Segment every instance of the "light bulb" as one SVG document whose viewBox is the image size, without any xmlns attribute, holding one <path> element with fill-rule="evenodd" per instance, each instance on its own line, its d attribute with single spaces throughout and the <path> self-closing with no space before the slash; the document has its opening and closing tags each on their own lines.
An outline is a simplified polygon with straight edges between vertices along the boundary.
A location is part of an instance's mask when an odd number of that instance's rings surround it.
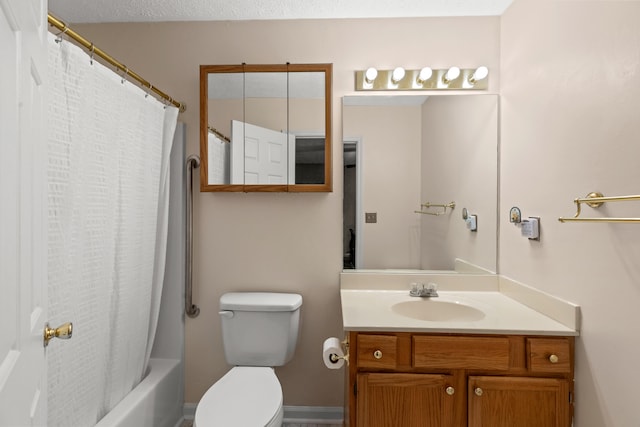
<svg viewBox="0 0 640 427">
<path fill-rule="evenodd" d="M 373 82 L 377 77 L 378 72 L 375 68 L 371 67 L 366 70 L 365 75 L 365 82 L 369 84 L 373 83 Z"/>
<path fill-rule="evenodd" d="M 429 67 L 425 67 L 421 69 L 417 78 L 417 83 L 422 84 L 423 84 L 432 77 L 433 72 L 431 68 Z"/>
<path fill-rule="evenodd" d="M 485 79 L 488 75 L 488 68 L 485 66 L 479 66 L 474 72 L 468 79 L 470 83 L 475 84 L 477 81 Z"/>
<path fill-rule="evenodd" d="M 402 67 L 398 67 L 393 70 L 392 75 L 392 81 L 395 85 L 396 84 L 404 78 L 405 74 L 405 70 Z"/>
<path fill-rule="evenodd" d="M 444 83 L 448 83 L 447 84 L 456 79 L 460 76 L 460 68 L 454 66 L 448 69 L 443 79 Z"/>
</svg>

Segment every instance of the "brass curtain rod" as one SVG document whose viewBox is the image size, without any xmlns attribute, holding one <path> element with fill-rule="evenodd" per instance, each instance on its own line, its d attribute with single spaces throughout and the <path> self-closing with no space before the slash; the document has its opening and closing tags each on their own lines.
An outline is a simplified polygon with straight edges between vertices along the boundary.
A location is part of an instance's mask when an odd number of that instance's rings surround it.
<svg viewBox="0 0 640 427">
<path fill-rule="evenodd" d="M 232 142 L 231 141 L 228 137 L 223 134 L 216 129 L 210 126 L 208 126 L 208 131 L 212 133 L 224 141 L 228 143 Z"/>
<path fill-rule="evenodd" d="M 162 91 L 155 87 L 149 82 L 102 50 L 97 47 L 92 43 L 72 29 L 65 23 L 48 12 L 48 24 L 62 31 L 58 36 L 67 35 L 83 47 L 106 61 L 113 66 L 117 68 L 140 83 L 144 87 L 151 91 L 161 98 L 178 108 L 180 112 L 186 111 L 186 104 L 177 101 Z"/>
<path fill-rule="evenodd" d="M 601 218 L 579 218 L 581 211 L 581 204 L 585 203 L 592 208 L 596 208 L 607 202 L 628 201 L 636 201 L 640 200 L 640 195 L 620 196 L 614 196 L 606 197 L 598 192 L 593 192 L 588 194 L 585 198 L 578 198 L 574 199 L 577 209 L 577 211 L 573 218 L 565 218 L 561 217 L 557 219 L 562 223 L 567 222 L 606 222 L 629 223 L 640 223 L 640 218 L 609 218 L 605 217 Z"/>
</svg>

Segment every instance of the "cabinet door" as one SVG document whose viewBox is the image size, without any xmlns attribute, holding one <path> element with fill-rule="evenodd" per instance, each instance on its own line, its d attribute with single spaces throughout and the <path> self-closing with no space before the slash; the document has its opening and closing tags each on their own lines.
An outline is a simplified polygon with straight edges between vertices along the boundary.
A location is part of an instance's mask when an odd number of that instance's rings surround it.
<svg viewBox="0 0 640 427">
<path fill-rule="evenodd" d="M 357 426 L 362 427 L 448 427 L 452 425 L 452 420 L 455 391 L 452 386 L 452 377 L 447 375 L 384 373 L 366 373 L 357 375 Z"/>
<path fill-rule="evenodd" d="M 500 377 L 473 377 L 469 377 L 468 404 L 469 427 L 571 427 L 570 392 L 569 380 L 546 378 Z"/>
</svg>

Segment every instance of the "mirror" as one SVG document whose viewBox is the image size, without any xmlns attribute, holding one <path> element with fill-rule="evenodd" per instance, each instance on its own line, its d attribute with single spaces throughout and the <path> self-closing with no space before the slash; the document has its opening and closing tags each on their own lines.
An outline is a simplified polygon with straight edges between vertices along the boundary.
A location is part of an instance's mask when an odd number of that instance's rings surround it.
<svg viewBox="0 0 640 427">
<path fill-rule="evenodd" d="M 332 191 L 331 157 L 331 86 L 332 64 L 244 65 L 200 65 L 200 89 L 201 191 L 259 191 L 324 192 Z"/>
<path fill-rule="evenodd" d="M 343 98 L 344 180 L 344 269 L 436 270 L 449 272 L 492 273 L 497 272 L 498 176 L 498 95 L 456 95 L 348 96 Z M 477 230 L 473 232 L 470 222 L 474 214 Z M 464 209 L 469 215 L 464 220 L 462 213 Z"/>
</svg>

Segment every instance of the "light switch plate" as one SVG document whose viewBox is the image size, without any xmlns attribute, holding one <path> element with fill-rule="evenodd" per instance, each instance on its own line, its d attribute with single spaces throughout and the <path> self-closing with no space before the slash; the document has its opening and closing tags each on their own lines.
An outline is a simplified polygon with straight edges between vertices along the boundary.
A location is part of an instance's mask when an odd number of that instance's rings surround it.
<svg viewBox="0 0 640 427">
<path fill-rule="evenodd" d="M 365 213 L 365 223 L 377 223 L 377 213 Z"/>
</svg>

